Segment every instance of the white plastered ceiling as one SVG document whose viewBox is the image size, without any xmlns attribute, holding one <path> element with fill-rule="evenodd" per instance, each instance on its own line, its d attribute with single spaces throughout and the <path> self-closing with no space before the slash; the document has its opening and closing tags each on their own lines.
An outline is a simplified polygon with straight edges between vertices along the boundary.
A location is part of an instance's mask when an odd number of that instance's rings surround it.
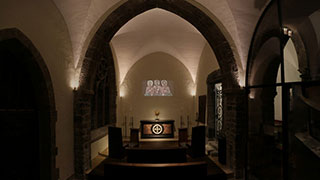
<svg viewBox="0 0 320 180">
<path fill-rule="evenodd" d="M 231 0 L 186 0 L 207 14 L 218 26 L 224 34 L 229 42 L 233 50 L 240 74 L 239 75 L 239 81 L 240 85 L 244 78 L 244 74 L 246 65 L 247 57 L 252 36 L 257 22 L 266 5 L 271 0 L 247 0 L 243 1 Z M 64 18 L 69 31 L 74 57 L 75 78 L 78 78 L 81 68 L 85 52 L 93 36 L 102 23 L 110 13 L 122 4 L 129 0 L 53 0 L 60 11 Z"/>
<path fill-rule="evenodd" d="M 119 71 L 120 85 L 123 80 L 130 69 L 138 60 L 147 55 L 156 52 L 164 52 L 175 57 L 185 65 L 194 81 L 195 82 L 200 57 L 206 42 L 203 36 L 189 23 L 175 14 L 161 9 L 155 8 L 139 15 L 132 19 L 119 30 L 111 41 L 119 67 Z"/>
</svg>

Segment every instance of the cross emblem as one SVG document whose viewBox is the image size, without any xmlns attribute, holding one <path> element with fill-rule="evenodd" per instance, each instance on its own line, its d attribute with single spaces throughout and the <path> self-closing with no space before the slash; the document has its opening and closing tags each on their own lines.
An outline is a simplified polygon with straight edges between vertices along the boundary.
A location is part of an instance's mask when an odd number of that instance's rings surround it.
<svg viewBox="0 0 320 180">
<path fill-rule="evenodd" d="M 161 134 L 163 131 L 163 127 L 159 124 L 154 124 L 156 125 L 152 126 L 152 132 L 157 135 Z"/>
</svg>

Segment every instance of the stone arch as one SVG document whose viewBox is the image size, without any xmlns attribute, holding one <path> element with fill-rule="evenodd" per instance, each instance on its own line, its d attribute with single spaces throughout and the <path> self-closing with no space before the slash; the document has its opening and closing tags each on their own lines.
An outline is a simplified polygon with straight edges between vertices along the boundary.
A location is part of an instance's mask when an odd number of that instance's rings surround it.
<svg viewBox="0 0 320 180">
<path fill-rule="evenodd" d="M 257 61 L 254 61 L 257 59 L 262 56 L 261 51 L 266 47 L 267 43 L 277 38 L 278 42 L 272 44 L 279 47 L 280 49 L 280 33 L 279 29 L 273 29 L 262 33 L 258 35 L 257 40 L 252 46 L 250 51 L 253 51 L 250 59 L 248 59 L 247 69 L 246 76 L 246 86 L 253 85 L 259 85 L 257 84 L 252 84 L 257 78 L 255 73 L 253 72 L 260 70 L 255 69 Z M 305 44 L 304 44 L 301 36 L 298 31 L 294 31 L 294 36 L 290 37 L 293 42 L 295 48 L 297 53 L 299 66 L 299 71 L 301 72 L 301 76 L 303 80 L 307 80 L 311 78 L 310 77 L 309 63 L 306 51 Z M 263 57 L 266 59 L 274 59 L 271 56 L 280 56 L 280 51 L 276 53 L 275 52 L 268 58 L 269 57 Z M 284 47 L 285 46 L 289 39 L 285 39 L 284 44 L 285 42 Z M 277 69 L 280 65 L 279 61 L 278 66 L 272 66 Z M 264 71 L 259 71 L 260 75 L 263 76 L 262 72 L 266 72 Z M 294 29 L 289 25 L 285 27 L 287 27 L 290 29 Z M 269 84 L 272 82 L 268 81 L 270 82 L 265 82 Z M 273 62 L 270 61 L 272 65 Z M 279 60 L 279 57 L 275 59 L 278 59 Z M 269 47 L 271 47 L 270 44 Z M 277 71 L 274 72 L 277 73 Z"/>
<path fill-rule="evenodd" d="M 281 42 L 285 44 L 283 46 L 284 48 L 288 40 L 288 36 L 283 39 L 282 30 L 278 28 L 281 26 L 275 20 L 279 19 L 278 18 L 277 5 L 277 1 L 271 1 L 265 9 L 260 18 L 256 26 L 251 43 L 247 64 L 246 79 L 246 87 L 253 84 L 249 82 L 253 77 L 253 70 L 256 58 L 259 54 L 262 47 L 271 39 L 277 38 L 279 41 L 284 40 Z M 295 48 L 297 52 L 299 64 L 299 70 L 301 73 L 303 80 L 307 80 L 310 75 L 309 64 L 306 49 L 302 36 L 299 32 L 297 28 L 289 24 L 285 24 L 284 26 L 292 30 L 294 34 L 291 38 L 294 44 Z M 280 48 L 280 43 L 275 45 Z"/>
<path fill-rule="evenodd" d="M 279 66 L 281 68 L 281 52 L 288 42 L 289 38 L 292 40 L 297 53 L 298 58 L 299 70 L 301 73 L 302 80 L 306 80 L 309 76 L 308 61 L 305 44 L 296 24 L 280 24 L 277 3 L 277 1 L 271 1 L 260 18 L 256 27 L 251 43 L 248 59 L 246 77 L 246 86 L 248 95 L 248 105 L 247 134 L 247 138 L 246 143 L 247 147 L 246 158 L 247 172 L 248 174 L 259 166 L 267 166 L 268 159 L 272 159 L 269 152 L 263 153 L 265 149 L 273 149 L 273 141 L 269 141 L 267 137 L 273 137 L 270 132 L 274 126 L 275 120 L 278 120 L 276 116 L 276 108 L 277 98 L 276 96 L 279 91 L 276 86 Z M 293 35 L 291 37 L 283 35 L 282 26 L 287 27 L 293 31 Z M 285 85 L 281 84 L 280 88 L 287 88 Z M 273 51 L 267 51 L 268 48 L 273 48 Z M 260 162 L 255 161 L 258 157 Z M 260 67 L 257 66 L 261 63 Z"/>
<path fill-rule="evenodd" d="M 234 87 L 238 86 L 237 77 L 238 69 L 234 57 L 234 55 L 229 43 L 217 25 L 204 12 L 187 2 L 182 0 L 173 1 L 171 0 L 143 0 L 141 1 L 129 1 L 124 3 L 110 14 L 102 24 L 92 39 L 86 52 L 82 67 L 80 74 L 80 86 L 90 90 L 90 84 L 86 78 L 87 76 L 93 68 L 90 69 L 91 64 L 87 62 L 91 61 L 94 53 L 96 51 L 110 42 L 112 38 L 116 33 L 124 24 L 137 15 L 154 8 L 160 8 L 173 13 L 183 18 L 197 28 L 206 39 L 215 53 L 223 74 L 233 73 L 229 80 L 232 82 L 230 87 Z"/>
<path fill-rule="evenodd" d="M 280 24 L 279 23 L 273 20 L 277 19 L 278 19 L 278 13 L 276 3 L 275 1 L 271 1 L 267 6 L 263 12 L 256 26 L 251 43 L 249 51 L 247 64 L 246 73 L 246 87 L 250 85 L 251 85 L 249 81 L 253 78 L 253 70 L 254 64 L 256 59 L 259 54 L 260 50 L 265 44 L 267 42 L 271 39 L 275 38 L 279 40 L 280 41 L 281 36 L 279 26 L 280 28 Z"/>
<path fill-rule="evenodd" d="M 236 133 L 231 131 L 239 126 L 234 122 L 237 117 L 241 117 L 236 114 L 243 110 L 240 108 L 236 109 L 234 101 L 243 103 L 241 99 L 237 98 L 239 92 L 242 96 L 244 91 L 231 91 L 234 89 L 240 90 L 238 79 L 238 68 L 234 57 L 234 53 L 229 43 L 215 22 L 202 11 L 190 3 L 184 0 L 134 0 L 125 2 L 113 11 L 104 21 L 93 37 L 88 47 L 82 65 L 79 80 L 79 88 L 75 96 L 75 113 L 74 117 L 75 133 L 75 169 L 77 177 L 84 177 L 84 172 L 90 168 L 90 113 L 91 99 L 94 94 L 93 86 L 95 79 L 94 79 L 98 64 L 100 63 L 101 59 L 107 59 L 109 66 L 108 76 L 111 84 L 111 99 L 110 101 L 113 114 L 114 123 L 115 119 L 116 106 L 115 102 L 117 94 L 116 87 L 115 70 L 112 53 L 109 43 L 118 30 L 126 23 L 137 15 L 154 8 L 160 8 L 173 13 L 181 17 L 198 29 L 208 42 L 216 55 L 221 71 L 223 77 L 222 81 L 225 91 L 226 89 L 225 104 L 227 107 L 229 102 L 231 108 L 223 112 L 229 116 L 225 119 L 230 119 L 229 125 L 235 127 L 226 130 L 226 134 L 230 135 L 229 150 L 229 154 L 233 154 L 238 147 L 235 143 Z M 240 154 L 231 156 L 228 165 L 232 164 Z M 237 113 L 231 113 L 227 111 L 236 111 Z"/>
<path fill-rule="evenodd" d="M 264 80 L 267 80 L 265 76 L 269 69 L 269 66 L 274 63 L 274 59 L 280 59 L 280 53 L 279 49 L 280 45 L 280 41 L 281 40 L 276 37 L 270 37 L 261 45 L 255 57 L 255 62 L 251 64 L 250 69 L 250 79 L 248 79 L 248 83 L 251 85 L 260 85 L 264 83 L 268 83 L 268 84 L 273 83 L 269 81 L 267 82 Z M 277 74 L 277 70 L 280 64 L 280 60 L 275 68 L 276 68 L 275 77 Z"/>
<path fill-rule="evenodd" d="M 44 60 L 41 56 L 39 52 L 28 37 L 24 35 L 21 31 L 15 28 L 5 29 L 0 30 L 0 43 L 8 43 L 9 48 L 14 47 L 13 51 L 17 51 L 18 56 L 22 56 L 26 55 L 27 57 L 26 61 L 24 62 L 25 66 L 24 68 L 30 76 L 35 93 L 36 108 L 39 125 L 39 138 L 40 136 L 39 145 L 40 151 L 39 155 L 40 161 L 40 178 L 55 180 L 59 178 L 58 177 L 56 166 L 56 135 L 55 137 L 56 130 L 57 112 L 56 112 L 54 92 L 50 74 Z"/>
</svg>

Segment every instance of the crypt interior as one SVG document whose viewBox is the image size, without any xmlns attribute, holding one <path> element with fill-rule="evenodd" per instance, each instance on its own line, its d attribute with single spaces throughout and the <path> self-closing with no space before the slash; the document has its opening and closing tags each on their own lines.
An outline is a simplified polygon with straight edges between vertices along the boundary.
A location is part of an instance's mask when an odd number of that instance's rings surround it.
<svg viewBox="0 0 320 180">
<path fill-rule="evenodd" d="M 0 0 L 0 112 L 2 152 L 1 157 L 4 166 L 1 170 L 0 179 L 21 180 L 27 179 L 40 180 L 93 180 L 130 178 L 151 179 L 169 179 L 176 178 L 229 180 L 233 179 L 256 180 L 307 180 L 320 179 L 320 1 L 307 0 L 126 0 Z"/>
</svg>

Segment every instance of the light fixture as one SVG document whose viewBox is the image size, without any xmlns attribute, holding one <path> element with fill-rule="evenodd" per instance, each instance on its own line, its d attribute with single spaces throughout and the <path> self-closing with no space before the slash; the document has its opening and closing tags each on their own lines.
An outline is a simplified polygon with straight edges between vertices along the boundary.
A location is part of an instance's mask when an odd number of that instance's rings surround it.
<svg viewBox="0 0 320 180">
<path fill-rule="evenodd" d="M 79 81 L 76 80 L 72 80 L 71 83 L 71 89 L 72 87 L 73 91 L 77 91 L 77 90 L 79 86 Z"/>
<path fill-rule="evenodd" d="M 122 98 L 125 96 L 126 92 L 126 85 L 125 84 L 121 84 L 119 90 L 119 97 Z"/>
<path fill-rule="evenodd" d="M 191 96 L 194 97 L 196 96 L 196 90 L 195 89 L 191 91 Z"/>
<path fill-rule="evenodd" d="M 287 27 L 283 27 L 283 33 L 284 35 L 288 35 L 288 28 Z"/>
<path fill-rule="evenodd" d="M 288 30 L 288 36 L 291 37 L 293 33 L 292 30 Z"/>
<path fill-rule="evenodd" d="M 291 37 L 293 33 L 292 30 L 287 27 L 283 27 L 283 34 L 289 37 Z"/>
</svg>

